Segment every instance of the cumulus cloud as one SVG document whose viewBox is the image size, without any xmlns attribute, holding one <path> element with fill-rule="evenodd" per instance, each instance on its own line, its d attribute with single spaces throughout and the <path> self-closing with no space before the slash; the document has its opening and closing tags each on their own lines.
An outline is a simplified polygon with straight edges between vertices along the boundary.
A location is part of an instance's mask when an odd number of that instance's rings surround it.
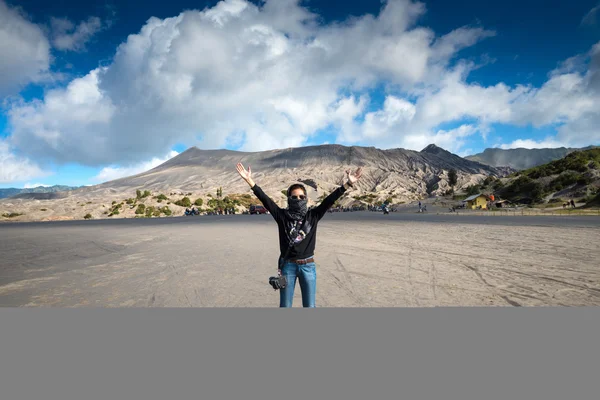
<svg viewBox="0 0 600 400">
<path fill-rule="evenodd" d="M 52 43 L 55 48 L 62 51 L 83 51 L 87 42 L 102 29 L 102 23 L 99 17 L 92 16 L 76 25 L 67 18 L 60 18 L 52 17 L 50 21 L 51 25 L 52 39 Z"/>
<path fill-rule="evenodd" d="M 18 93 L 22 87 L 31 82 L 39 81 L 45 77 L 48 72 L 50 64 L 50 45 L 42 30 L 28 19 L 20 9 L 8 6 L 4 0 L 0 0 L 0 98 Z"/>
<path fill-rule="evenodd" d="M 460 51 L 496 34 L 481 27 L 459 27 L 443 36 L 416 24 L 426 11 L 424 4 L 407 0 L 389 0 L 376 15 L 366 15 L 339 22 L 325 24 L 296 0 L 269 0 L 260 7 L 243 0 L 224 0 L 211 8 L 185 12 L 167 19 L 150 18 L 137 34 L 132 34 L 117 49 L 111 64 L 94 70 L 59 89 L 48 91 L 42 100 L 16 103 L 10 108 L 11 143 L 36 161 L 74 162 L 95 166 L 132 162 L 141 163 L 167 151 L 176 143 L 194 144 L 208 149 L 234 146 L 246 152 L 299 146 L 311 141 L 320 130 L 331 129 L 338 134 L 337 143 L 420 149 L 432 142 L 457 153 L 472 135 L 488 135 L 493 123 L 543 126 L 559 125 L 556 141 L 574 143 L 583 139 L 578 128 L 596 134 L 598 82 L 596 52 L 569 60 L 553 73 L 542 87 L 497 85 L 485 86 L 467 82 L 468 75 L 477 65 L 457 59 Z M 372 110 L 370 92 L 379 85 L 385 86 L 386 96 L 382 109 Z M 457 128 L 440 129 L 450 123 Z"/>
<path fill-rule="evenodd" d="M 135 164 L 135 165 L 123 167 L 105 167 L 91 180 L 102 183 L 121 178 L 135 175 L 147 171 L 160 165 L 179 154 L 177 151 L 171 151 L 168 155 L 162 158 L 153 158 L 149 161 Z"/>
<path fill-rule="evenodd" d="M 415 26 L 416 21 L 425 11 L 423 4 L 404 0 L 388 1 L 377 16 L 368 15 L 341 23 L 319 25 L 317 16 L 293 1 L 267 1 L 262 8 L 243 0 L 228 0 L 201 11 L 186 11 L 173 18 L 150 18 L 139 33 L 131 35 L 118 47 L 112 63 L 70 83 L 67 87 L 48 92 L 43 101 L 16 104 L 9 113 L 13 128 L 12 142 L 36 158 L 95 165 L 119 162 L 126 159 L 142 162 L 181 142 L 195 144 L 207 148 L 221 148 L 233 142 L 242 144 L 241 150 L 253 151 L 302 145 L 320 130 L 334 126 L 350 138 L 361 140 L 362 130 L 355 124 L 368 105 L 368 90 L 383 80 L 408 91 L 426 81 L 435 82 L 455 52 L 488 36 L 488 32 L 479 28 L 464 28 L 439 38 L 429 29 Z"/>
<path fill-rule="evenodd" d="M 26 158 L 15 155 L 13 151 L 5 141 L 0 140 L 0 183 L 8 183 L 22 181 L 47 176 L 48 172 L 43 170 L 38 166 Z"/>
</svg>

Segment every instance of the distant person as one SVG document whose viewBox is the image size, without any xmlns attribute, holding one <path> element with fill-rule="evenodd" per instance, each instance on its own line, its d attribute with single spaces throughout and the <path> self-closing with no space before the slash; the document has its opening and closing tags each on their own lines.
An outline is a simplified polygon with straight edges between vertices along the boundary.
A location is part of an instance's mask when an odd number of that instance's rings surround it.
<svg viewBox="0 0 600 400">
<path fill-rule="evenodd" d="M 306 188 L 300 184 L 293 184 L 287 190 L 287 208 L 280 208 L 252 179 L 250 166 L 247 171 L 242 164 L 238 162 L 237 170 L 240 175 L 249 185 L 257 197 L 271 214 L 278 226 L 280 251 L 278 269 L 278 275 L 287 278 L 287 286 L 280 290 L 280 307 L 292 307 L 295 285 L 298 278 L 302 295 L 303 307 L 315 307 L 316 287 L 316 264 L 314 259 L 317 225 L 330 207 L 351 187 L 355 184 L 362 174 L 362 168 L 358 168 L 355 172 L 346 171 L 347 177 L 346 182 L 331 193 L 316 207 L 308 209 Z"/>
</svg>

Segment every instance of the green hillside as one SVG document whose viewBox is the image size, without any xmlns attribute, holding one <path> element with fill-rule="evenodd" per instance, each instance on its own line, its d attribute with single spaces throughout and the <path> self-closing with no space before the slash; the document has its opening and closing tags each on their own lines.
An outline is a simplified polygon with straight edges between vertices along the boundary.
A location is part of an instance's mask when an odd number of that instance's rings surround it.
<svg viewBox="0 0 600 400">
<path fill-rule="evenodd" d="M 597 196 L 600 185 L 600 148 L 573 152 L 558 160 L 539 166 L 518 172 L 506 178 L 495 181 L 490 189 L 500 197 L 514 202 L 531 203 L 542 203 L 549 200 L 575 198 L 590 202 Z"/>
</svg>

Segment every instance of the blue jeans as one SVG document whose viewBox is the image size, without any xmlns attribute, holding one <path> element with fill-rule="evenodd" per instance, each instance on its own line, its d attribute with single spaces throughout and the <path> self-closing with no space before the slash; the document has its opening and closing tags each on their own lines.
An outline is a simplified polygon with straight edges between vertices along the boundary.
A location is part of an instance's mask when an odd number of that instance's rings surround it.
<svg viewBox="0 0 600 400">
<path fill-rule="evenodd" d="M 286 288 L 280 290 L 280 307 L 292 307 L 293 300 L 296 283 L 297 278 L 299 282 L 302 296 L 303 307 L 315 308 L 316 284 L 316 263 L 312 262 L 304 265 L 299 265 L 293 262 L 286 262 L 281 268 L 281 274 L 286 276 L 287 282 Z"/>
</svg>

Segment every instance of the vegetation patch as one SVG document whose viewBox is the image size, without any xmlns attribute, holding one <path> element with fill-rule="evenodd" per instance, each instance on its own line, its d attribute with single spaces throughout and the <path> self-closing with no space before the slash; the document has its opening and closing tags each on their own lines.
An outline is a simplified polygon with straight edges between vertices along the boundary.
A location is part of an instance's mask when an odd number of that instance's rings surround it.
<svg viewBox="0 0 600 400">
<path fill-rule="evenodd" d="M 163 201 L 168 200 L 168 198 L 167 196 L 163 194 L 159 194 L 159 195 L 154 197 L 154 199 L 157 199 L 157 202 L 160 203 Z"/>
<path fill-rule="evenodd" d="M 160 211 L 167 216 L 171 216 L 172 215 L 172 211 L 168 208 L 170 207 L 164 206 Z"/>
<path fill-rule="evenodd" d="M 181 199 L 176 201 L 174 204 L 175 204 L 182 207 L 191 207 L 192 204 L 190 198 L 186 196 Z"/>
<path fill-rule="evenodd" d="M 521 174 L 533 179 L 562 174 L 567 171 L 572 171 L 582 173 L 587 171 L 590 169 L 600 169 L 600 147 L 583 151 L 574 151 L 561 159 L 553 161 L 547 164 L 529 169 L 521 172 Z"/>
<path fill-rule="evenodd" d="M 147 190 L 146 190 L 143 192 L 138 189 L 137 191 L 136 189 L 136 197 L 138 200 L 151 196 L 151 192 Z"/>
<path fill-rule="evenodd" d="M 21 213 L 12 212 L 10 213 L 3 213 L 2 216 L 6 218 L 12 218 L 20 216 L 25 214 Z"/>
<path fill-rule="evenodd" d="M 87 213 L 84 217 L 84 219 L 92 219 L 92 215 L 89 213 Z"/>
</svg>

